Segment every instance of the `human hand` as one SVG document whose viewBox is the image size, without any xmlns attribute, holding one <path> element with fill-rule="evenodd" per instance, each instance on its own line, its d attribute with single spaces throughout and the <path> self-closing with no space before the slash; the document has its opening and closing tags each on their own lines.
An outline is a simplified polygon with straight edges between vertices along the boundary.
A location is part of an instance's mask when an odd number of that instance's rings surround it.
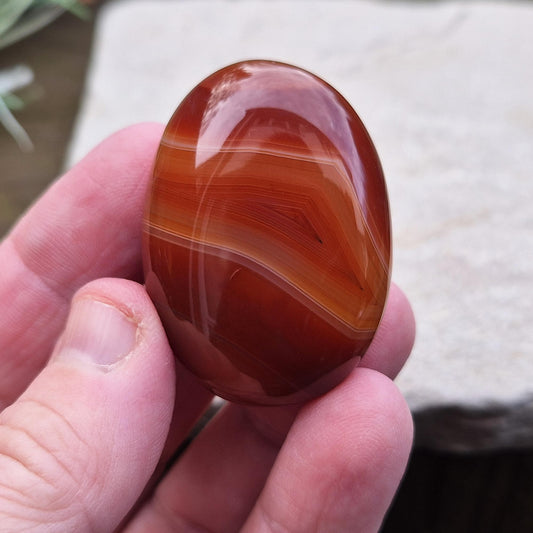
<svg viewBox="0 0 533 533">
<path fill-rule="evenodd" d="M 151 167 L 163 128 L 148 123 L 125 129 L 104 142 L 44 194 L 0 245 L 0 531 L 56 531 L 197 532 L 201 531 L 258 533 L 323 531 L 328 533 L 377 531 L 405 469 L 412 438 L 412 422 L 407 406 L 391 379 L 396 375 L 412 348 L 415 321 L 407 300 L 393 284 L 382 323 L 361 365 L 336 389 L 300 408 L 226 405 L 175 462 L 171 459 L 213 397 L 175 361 L 156 313 L 142 285 L 140 245 L 142 211 Z"/>
</svg>

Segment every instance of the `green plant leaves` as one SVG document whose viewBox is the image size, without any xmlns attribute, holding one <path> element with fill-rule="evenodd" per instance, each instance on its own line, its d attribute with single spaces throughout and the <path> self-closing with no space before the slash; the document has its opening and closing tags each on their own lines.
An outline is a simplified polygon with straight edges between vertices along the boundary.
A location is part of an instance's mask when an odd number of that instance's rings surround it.
<svg viewBox="0 0 533 533">
<path fill-rule="evenodd" d="M 13 26 L 22 15 L 32 4 L 34 0 L 5 0 L 0 3 L 0 35 L 4 34 L 8 30 Z"/>
</svg>

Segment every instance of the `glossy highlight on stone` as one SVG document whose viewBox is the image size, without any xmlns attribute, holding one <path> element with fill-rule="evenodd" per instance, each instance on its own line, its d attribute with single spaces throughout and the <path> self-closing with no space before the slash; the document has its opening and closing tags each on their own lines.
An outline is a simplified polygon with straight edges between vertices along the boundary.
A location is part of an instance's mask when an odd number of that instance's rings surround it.
<svg viewBox="0 0 533 533">
<path fill-rule="evenodd" d="M 379 159 L 366 129 L 346 100 L 326 82 L 301 69 L 277 62 L 257 60 L 233 64 L 212 74 L 192 90 L 175 112 L 165 130 L 155 162 L 153 178 L 147 202 L 143 232 L 143 253 L 146 287 L 160 315 L 172 347 L 178 359 L 214 393 L 232 401 L 268 405 L 296 403 L 316 397 L 340 383 L 366 351 L 381 319 L 390 281 L 391 247 L 390 217 L 386 187 Z"/>
</svg>

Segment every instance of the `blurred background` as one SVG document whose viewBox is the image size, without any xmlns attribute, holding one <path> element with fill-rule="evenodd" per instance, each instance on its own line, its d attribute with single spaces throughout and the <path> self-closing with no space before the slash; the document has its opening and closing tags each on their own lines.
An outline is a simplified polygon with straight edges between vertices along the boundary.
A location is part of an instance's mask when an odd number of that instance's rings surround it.
<svg viewBox="0 0 533 533">
<path fill-rule="evenodd" d="M 422 533 L 445 532 L 519 533 L 533 532 L 533 335 L 530 324 L 533 313 L 533 187 L 529 169 L 533 160 L 533 2 L 363 2 L 356 0 L 230 1 L 186 0 L 78 2 L 6 1 L 0 7 L 0 231 L 2 235 L 56 177 L 114 129 L 142 120 L 166 121 L 187 91 L 214 69 L 244 58 L 263 57 L 291 62 L 318 73 L 343 93 L 358 111 L 374 139 L 388 179 L 393 217 L 395 257 L 394 277 L 411 298 L 417 317 L 418 337 L 413 356 L 397 381 L 412 407 L 417 431 L 410 466 L 381 531 Z"/>
<path fill-rule="evenodd" d="M 7 1 L 0 8 L 0 95 L 2 99 L 0 116 L 5 117 L 0 125 L 0 231 L 3 236 L 14 221 L 60 172 L 81 97 L 90 53 L 96 10 L 88 8 L 80 12 L 82 16 L 66 12 L 61 6 L 54 3 L 36 2 L 34 8 L 24 2 L 10 2 L 14 7 L 11 15 Z M 20 125 L 14 126 L 14 119 Z"/>
</svg>

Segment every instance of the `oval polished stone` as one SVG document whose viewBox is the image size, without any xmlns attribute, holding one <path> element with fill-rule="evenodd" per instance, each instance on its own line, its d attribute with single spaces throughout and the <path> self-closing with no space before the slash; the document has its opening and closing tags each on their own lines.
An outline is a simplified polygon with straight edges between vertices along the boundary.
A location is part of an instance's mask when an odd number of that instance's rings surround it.
<svg viewBox="0 0 533 533">
<path fill-rule="evenodd" d="M 366 129 L 346 100 L 328 84 L 302 69 L 275 62 L 258 60 L 234 64 L 214 73 L 192 90 L 175 112 L 165 130 L 156 159 L 145 215 L 143 249 L 146 287 L 157 308 L 177 358 L 214 393 L 232 401 L 260 404 L 284 404 L 300 402 L 320 395 L 339 383 L 360 359 L 371 342 L 382 315 L 390 279 L 391 243 L 389 208 L 386 187 L 379 159 Z"/>
</svg>

